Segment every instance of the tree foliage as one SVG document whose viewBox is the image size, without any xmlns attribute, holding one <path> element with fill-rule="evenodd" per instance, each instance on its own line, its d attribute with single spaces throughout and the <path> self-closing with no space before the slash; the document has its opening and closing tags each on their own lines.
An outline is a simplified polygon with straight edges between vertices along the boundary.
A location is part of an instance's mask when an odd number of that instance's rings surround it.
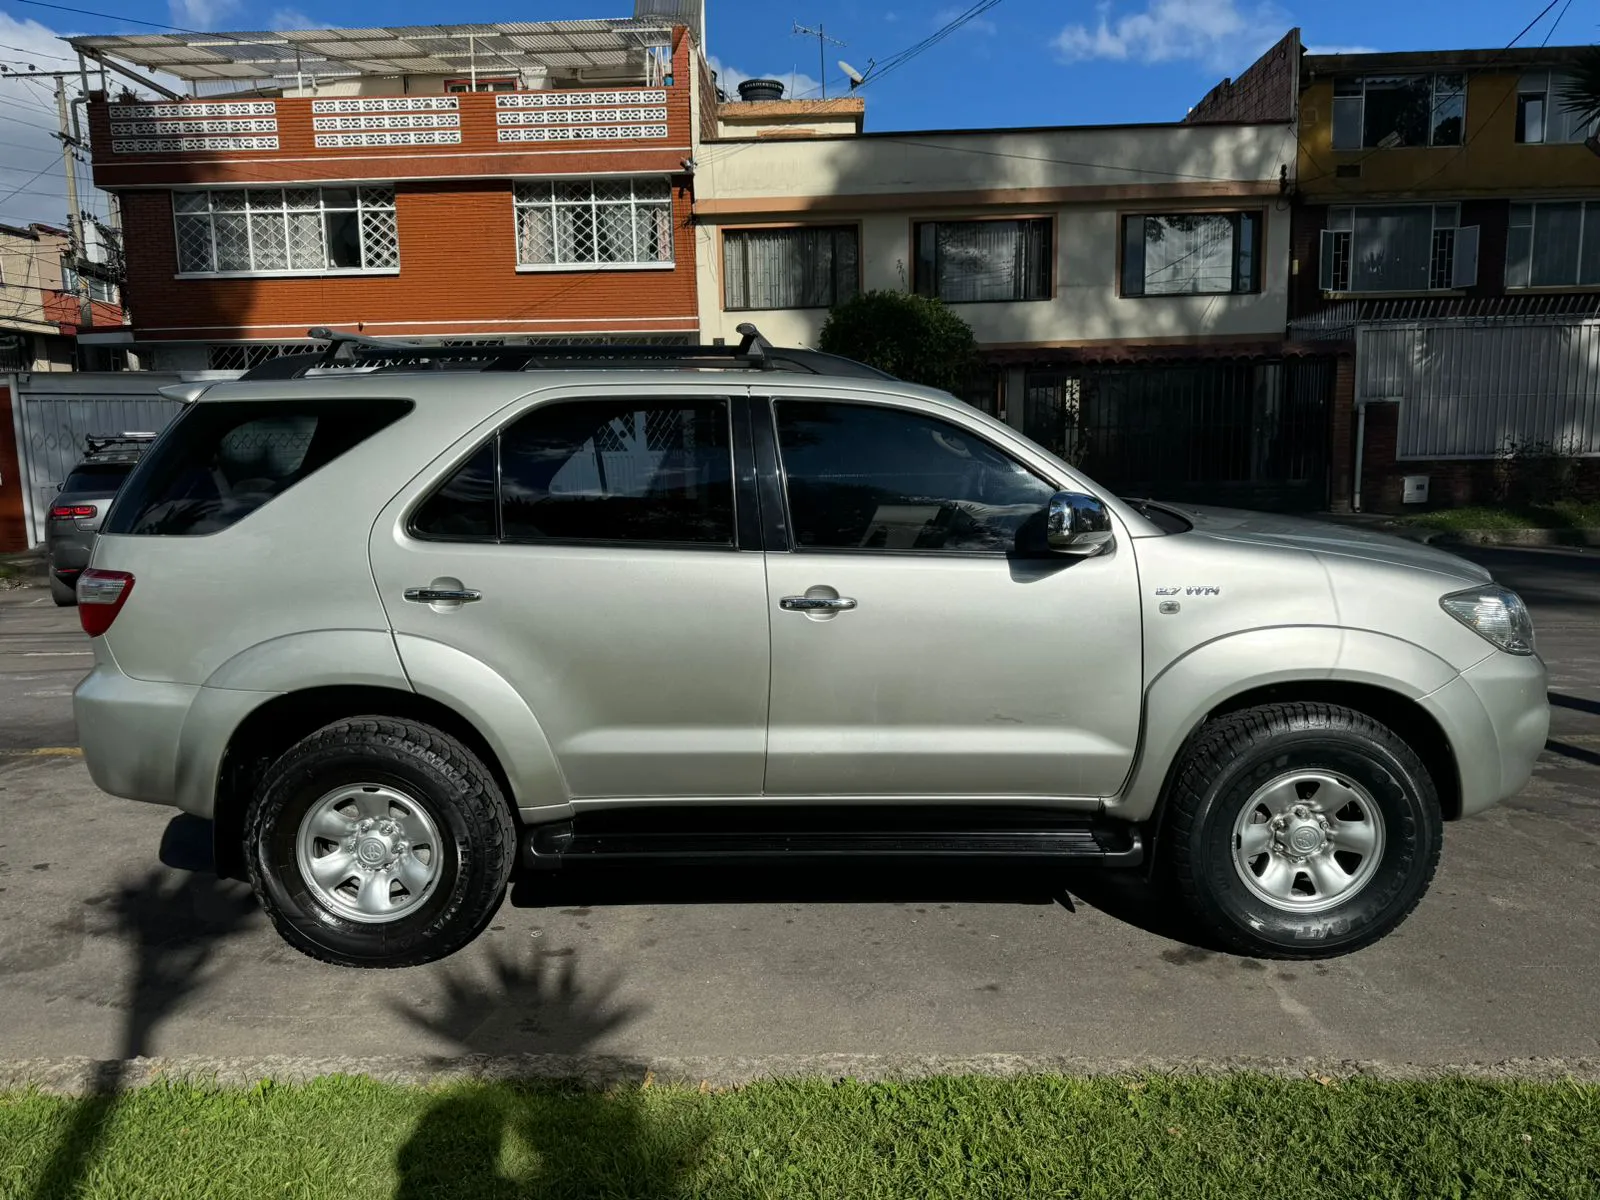
<svg viewBox="0 0 1600 1200">
<path fill-rule="evenodd" d="M 1565 110 L 1576 115 L 1586 124 L 1600 117 L 1600 46 L 1591 46 L 1586 48 L 1568 71 L 1569 81 L 1560 93 L 1561 106 Z"/>
<path fill-rule="evenodd" d="M 819 349 L 860 361 L 910 382 L 954 392 L 964 389 L 978 363 L 976 338 L 967 323 L 941 300 L 895 291 L 873 291 L 862 294 L 833 308 L 820 334 Z"/>
</svg>

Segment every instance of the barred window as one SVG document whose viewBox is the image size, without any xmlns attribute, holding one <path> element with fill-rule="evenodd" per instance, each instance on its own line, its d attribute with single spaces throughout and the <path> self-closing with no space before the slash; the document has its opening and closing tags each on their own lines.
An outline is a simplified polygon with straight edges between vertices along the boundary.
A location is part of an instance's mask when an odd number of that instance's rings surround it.
<svg viewBox="0 0 1600 1200">
<path fill-rule="evenodd" d="M 327 188 L 190 189 L 172 192 L 179 272 L 186 274 L 243 273 L 249 274 L 395 271 L 400 265 L 394 191 L 393 187 Z"/>
<path fill-rule="evenodd" d="M 664 178 L 523 181 L 515 185 L 514 199 L 519 268 L 530 269 L 645 267 L 674 264 L 670 184 Z"/>
</svg>

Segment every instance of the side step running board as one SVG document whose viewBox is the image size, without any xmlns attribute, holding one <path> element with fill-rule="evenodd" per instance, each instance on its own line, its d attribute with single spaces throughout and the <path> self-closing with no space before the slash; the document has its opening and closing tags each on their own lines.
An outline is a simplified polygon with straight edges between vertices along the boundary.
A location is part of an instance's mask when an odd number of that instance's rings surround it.
<svg viewBox="0 0 1600 1200">
<path fill-rule="evenodd" d="M 1012 858 L 1064 860 L 1115 867 L 1137 867 L 1144 861 L 1142 838 L 1136 827 L 1081 824 L 1030 829 L 782 830 L 777 829 L 698 831 L 608 829 L 588 832 L 581 820 L 537 827 L 525 835 L 524 865 L 548 870 L 568 863 L 655 860 L 689 864 L 768 861 L 807 858 Z"/>
</svg>

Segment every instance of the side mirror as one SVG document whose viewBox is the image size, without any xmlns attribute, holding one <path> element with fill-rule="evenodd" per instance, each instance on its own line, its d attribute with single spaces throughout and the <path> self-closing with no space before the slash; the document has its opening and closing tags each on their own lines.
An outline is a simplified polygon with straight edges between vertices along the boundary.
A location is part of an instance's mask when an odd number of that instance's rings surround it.
<svg viewBox="0 0 1600 1200">
<path fill-rule="evenodd" d="M 1097 498 L 1082 493 L 1060 492 L 1051 497 L 1047 515 L 1047 543 L 1051 552 L 1078 557 L 1092 557 L 1110 548 L 1114 534 L 1110 515 L 1104 504 Z"/>
</svg>

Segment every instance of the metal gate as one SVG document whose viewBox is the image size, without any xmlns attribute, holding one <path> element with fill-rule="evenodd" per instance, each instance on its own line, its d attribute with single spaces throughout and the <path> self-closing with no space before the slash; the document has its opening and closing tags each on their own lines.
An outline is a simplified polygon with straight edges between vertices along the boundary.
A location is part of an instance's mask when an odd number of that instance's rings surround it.
<svg viewBox="0 0 1600 1200">
<path fill-rule="evenodd" d="M 36 372 L 19 384 L 12 408 L 23 487 L 23 506 L 31 546 L 43 541 L 46 515 L 60 483 L 83 454 L 85 435 L 160 430 L 181 410 L 181 404 L 160 395 L 157 388 L 181 381 L 177 374 L 145 372 L 53 373 Z"/>
<path fill-rule="evenodd" d="M 1084 366 L 1028 373 L 1024 429 L 1027 435 L 1082 468 L 1091 477 L 1124 495 L 1275 510 L 1319 510 L 1328 504 L 1329 427 L 1335 374 L 1333 359 L 1227 360 L 1187 364 Z"/>
</svg>

